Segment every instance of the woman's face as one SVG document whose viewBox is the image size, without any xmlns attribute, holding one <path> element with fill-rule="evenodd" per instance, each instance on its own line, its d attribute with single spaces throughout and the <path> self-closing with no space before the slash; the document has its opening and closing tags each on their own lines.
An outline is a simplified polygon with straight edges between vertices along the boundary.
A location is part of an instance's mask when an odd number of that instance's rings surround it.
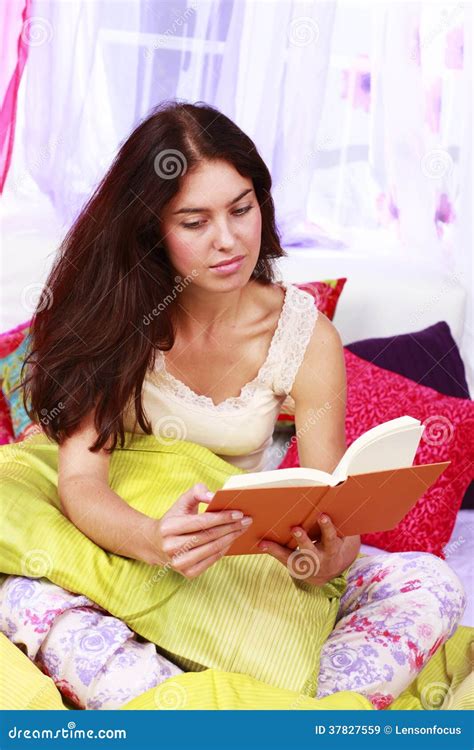
<svg viewBox="0 0 474 750">
<path fill-rule="evenodd" d="M 250 278 L 258 260 L 261 244 L 261 212 L 253 186 L 252 180 L 241 176 L 232 165 L 223 160 L 204 163 L 184 176 L 180 192 L 165 206 L 161 224 L 166 252 L 173 268 L 183 279 L 192 275 L 196 284 L 205 288 L 234 288 L 243 286 Z M 211 267 L 239 256 L 244 258 L 222 271 L 217 270 Z"/>
</svg>

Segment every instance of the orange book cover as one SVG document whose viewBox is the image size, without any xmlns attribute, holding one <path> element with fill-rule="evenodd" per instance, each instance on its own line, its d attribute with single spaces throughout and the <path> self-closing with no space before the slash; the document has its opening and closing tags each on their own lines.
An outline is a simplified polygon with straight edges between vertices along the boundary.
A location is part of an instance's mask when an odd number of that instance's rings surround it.
<svg viewBox="0 0 474 750">
<path fill-rule="evenodd" d="M 319 538 L 319 526 L 317 520 L 321 513 L 326 513 L 335 525 L 340 537 L 393 529 L 411 509 L 417 501 L 438 478 L 450 463 L 450 461 L 351 475 L 334 486 L 325 485 L 219 489 L 205 511 L 239 510 L 253 518 L 253 523 L 229 548 L 226 555 L 264 554 L 257 545 L 264 538 L 293 549 L 297 548 L 297 540 L 291 535 L 291 527 L 301 525 L 313 540 Z"/>
</svg>

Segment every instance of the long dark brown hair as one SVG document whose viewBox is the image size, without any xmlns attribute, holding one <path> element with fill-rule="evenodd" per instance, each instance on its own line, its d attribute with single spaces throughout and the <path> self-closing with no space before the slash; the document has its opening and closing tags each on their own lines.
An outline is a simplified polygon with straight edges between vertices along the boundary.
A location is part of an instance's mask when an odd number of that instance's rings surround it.
<svg viewBox="0 0 474 750">
<path fill-rule="evenodd" d="M 81 211 L 62 243 L 32 318 L 29 349 L 22 371 L 23 402 L 29 416 L 57 444 L 73 434 L 86 414 L 94 409 L 97 440 L 89 449 L 95 453 L 111 441 L 105 449 L 111 452 L 116 448 L 118 434 L 122 448 L 125 441 L 123 413 L 126 406 L 134 402 L 137 422 L 147 435 L 153 432 L 143 410 L 141 392 L 147 369 L 154 366 L 157 348 L 167 351 L 172 348 L 175 338 L 171 305 L 164 305 L 159 315 L 150 315 L 160 302 L 172 295 L 177 283 L 163 247 L 159 218 L 165 206 L 179 191 L 183 173 L 207 160 L 225 160 L 243 176 L 252 180 L 262 216 L 262 230 L 260 254 L 252 276 L 264 285 L 275 281 L 273 259 L 285 256 L 276 225 L 270 174 L 251 139 L 225 115 L 205 103 L 188 104 L 171 101 L 160 104 L 136 128 L 121 147 L 109 170 Z"/>
</svg>

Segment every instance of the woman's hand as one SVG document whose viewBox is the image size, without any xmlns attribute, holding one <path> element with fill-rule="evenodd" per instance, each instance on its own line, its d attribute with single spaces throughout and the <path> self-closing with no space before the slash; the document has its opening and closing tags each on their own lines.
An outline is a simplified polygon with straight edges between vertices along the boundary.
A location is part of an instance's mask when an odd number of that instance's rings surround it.
<svg viewBox="0 0 474 750">
<path fill-rule="evenodd" d="M 305 531 L 300 527 L 291 528 L 300 549 L 292 550 L 269 540 L 262 540 L 259 544 L 260 549 L 265 550 L 286 566 L 291 576 L 317 586 L 321 586 L 336 577 L 354 561 L 360 548 L 360 537 L 354 536 L 339 538 L 336 529 L 328 516 L 323 515 L 318 519 L 321 530 L 321 540 L 314 544 Z"/>
<path fill-rule="evenodd" d="M 213 495 L 204 484 L 196 484 L 183 494 L 156 523 L 153 547 L 156 553 L 150 564 L 167 565 L 189 579 L 195 578 L 223 556 L 231 545 L 248 527 L 252 520 L 241 512 L 233 510 L 214 512 L 198 513 L 198 503 L 209 503 Z"/>
</svg>

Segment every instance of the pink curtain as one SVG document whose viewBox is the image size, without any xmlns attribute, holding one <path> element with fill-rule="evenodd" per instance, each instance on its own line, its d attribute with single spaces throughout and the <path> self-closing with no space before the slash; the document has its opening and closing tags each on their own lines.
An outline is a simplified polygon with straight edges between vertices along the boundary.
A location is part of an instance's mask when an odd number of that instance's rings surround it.
<svg viewBox="0 0 474 750">
<path fill-rule="evenodd" d="M 0 49 L 2 50 L 0 68 L 0 194 L 3 190 L 12 156 L 14 139 L 18 90 L 28 53 L 28 31 L 27 26 L 30 13 L 31 0 L 10 0 L 0 4 Z"/>
</svg>

